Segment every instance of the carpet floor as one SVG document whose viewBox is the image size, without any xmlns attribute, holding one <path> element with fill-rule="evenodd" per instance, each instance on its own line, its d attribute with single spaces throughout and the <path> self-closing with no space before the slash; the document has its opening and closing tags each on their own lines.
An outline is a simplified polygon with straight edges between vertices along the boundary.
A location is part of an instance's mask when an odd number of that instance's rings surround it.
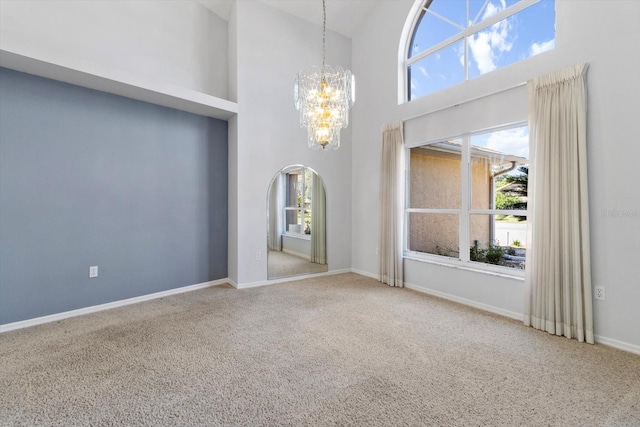
<svg viewBox="0 0 640 427">
<path fill-rule="evenodd" d="M 279 426 L 324 425 L 463 426 L 640 426 L 640 357 L 600 345 L 587 345 L 524 327 L 523 323 L 405 289 L 392 288 L 357 274 L 341 274 L 241 290 L 223 285 L 2 334 L 0 338 L 0 425 L 186 425 Z"/>
</svg>

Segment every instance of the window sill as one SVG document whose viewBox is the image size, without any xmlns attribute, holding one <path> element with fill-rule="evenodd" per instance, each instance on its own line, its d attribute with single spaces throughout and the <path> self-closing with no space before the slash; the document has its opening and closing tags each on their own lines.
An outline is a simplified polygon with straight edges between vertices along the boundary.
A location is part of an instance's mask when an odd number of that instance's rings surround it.
<svg viewBox="0 0 640 427">
<path fill-rule="evenodd" d="M 524 282 L 525 278 L 525 274 L 524 270 L 514 271 L 515 274 L 509 274 L 509 272 L 502 272 L 476 267 L 467 262 L 462 261 L 455 259 L 446 259 L 441 260 L 417 256 L 410 253 L 406 253 L 402 256 L 404 260 L 408 260 L 436 265 L 468 271 L 510 279 Z"/>
<path fill-rule="evenodd" d="M 311 235 L 309 234 L 310 235 L 300 233 L 296 233 L 286 232 L 282 235 L 289 237 L 298 239 L 303 240 L 311 240 Z"/>
</svg>

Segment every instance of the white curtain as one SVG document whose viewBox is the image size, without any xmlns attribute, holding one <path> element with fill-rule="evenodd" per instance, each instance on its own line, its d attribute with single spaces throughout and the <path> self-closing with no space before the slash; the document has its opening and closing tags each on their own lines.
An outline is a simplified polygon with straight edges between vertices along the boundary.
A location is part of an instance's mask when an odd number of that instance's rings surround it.
<svg viewBox="0 0 640 427">
<path fill-rule="evenodd" d="M 321 180 L 316 173 L 312 173 L 312 197 L 311 206 L 312 210 L 311 221 L 311 250 L 310 257 L 312 263 L 323 264 L 327 264 L 326 235 L 326 195 L 324 187 Z"/>
<path fill-rule="evenodd" d="M 404 178 L 403 180 L 404 163 L 403 122 L 393 122 L 383 126 L 382 137 L 382 156 L 380 189 L 381 189 L 380 207 L 379 268 L 380 281 L 391 286 L 403 287 L 403 224 Z"/>
<path fill-rule="evenodd" d="M 268 244 L 269 250 L 281 251 L 281 240 L 283 232 L 284 198 L 284 183 L 283 174 L 279 173 L 274 179 L 271 186 L 269 196 L 269 223 Z"/>
<path fill-rule="evenodd" d="M 529 225 L 526 279 L 525 324 L 558 335 L 594 344 L 591 279 L 590 244 L 587 179 L 586 124 L 587 91 L 586 84 L 587 64 L 581 64 L 534 79 L 528 83 L 530 101 L 529 118 L 531 149 L 531 160 L 528 191 L 529 201 Z"/>
</svg>

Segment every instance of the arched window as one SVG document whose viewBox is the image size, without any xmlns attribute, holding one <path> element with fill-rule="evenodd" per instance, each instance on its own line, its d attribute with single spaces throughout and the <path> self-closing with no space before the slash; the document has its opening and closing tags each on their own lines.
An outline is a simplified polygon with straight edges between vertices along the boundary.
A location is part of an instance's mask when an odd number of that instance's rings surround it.
<svg viewBox="0 0 640 427">
<path fill-rule="evenodd" d="M 418 12 L 406 47 L 405 66 L 407 100 L 415 99 L 522 60 L 554 48 L 555 44 L 555 0 L 425 0 Z"/>
</svg>

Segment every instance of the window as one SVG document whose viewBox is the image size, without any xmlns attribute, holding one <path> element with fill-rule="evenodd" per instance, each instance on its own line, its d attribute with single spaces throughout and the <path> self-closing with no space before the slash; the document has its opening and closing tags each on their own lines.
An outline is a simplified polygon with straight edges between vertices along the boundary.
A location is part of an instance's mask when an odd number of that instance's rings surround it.
<svg viewBox="0 0 640 427">
<path fill-rule="evenodd" d="M 406 49 L 405 63 L 407 87 L 407 100 L 415 99 L 454 85 L 554 48 L 555 44 L 555 0 L 425 0 L 419 12 Z"/>
<path fill-rule="evenodd" d="M 528 128 L 524 126 L 479 134 L 471 134 L 414 147 L 407 149 L 407 198 L 405 206 L 405 256 L 465 264 L 477 268 L 504 272 L 506 268 L 524 269 L 526 256 L 527 200 L 528 159 L 529 153 Z"/>
<path fill-rule="evenodd" d="M 312 212 L 311 207 L 312 183 L 312 171 L 305 168 L 299 169 L 291 170 L 285 173 L 285 211 L 284 215 L 285 221 L 285 233 L 298 234 L 311 235 L 311 218 Z"/>
</svg>

